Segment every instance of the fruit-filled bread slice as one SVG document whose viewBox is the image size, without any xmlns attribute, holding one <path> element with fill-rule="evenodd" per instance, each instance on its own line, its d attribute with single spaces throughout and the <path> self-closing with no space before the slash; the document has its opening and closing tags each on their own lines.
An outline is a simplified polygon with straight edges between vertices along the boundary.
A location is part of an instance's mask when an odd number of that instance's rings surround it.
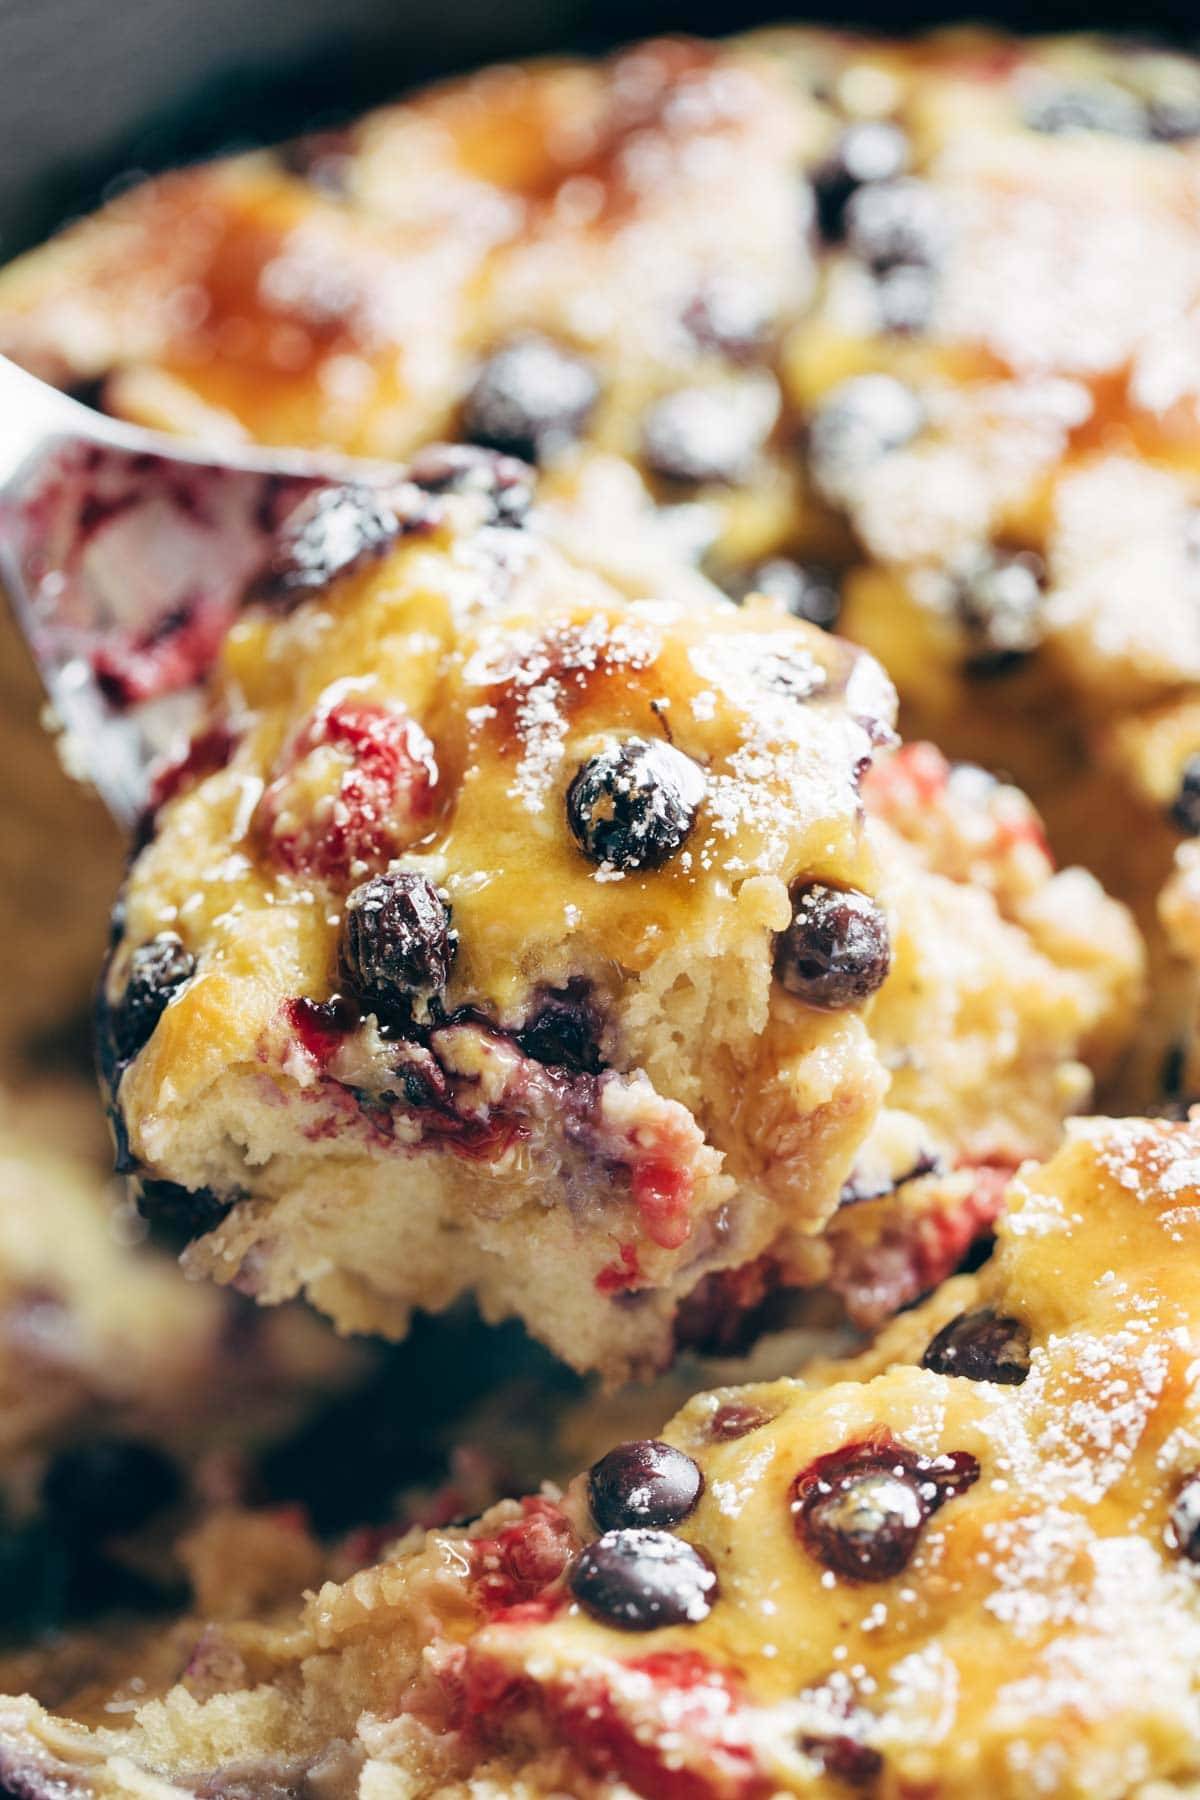
<svg viewBox="0 0 1200 1800">
<path fill-rule="evenodd" d="M 694 577 L 633 599 L 542 529 L 516 465 L 481 453 L 437 452 L 390 498 L 334 489 L 293 515 L 270 582 L 234 623 L 212 679 L 207 720 L 188 754 L 158 780 L 159 802 L 123 893 L 101 1011 L 102 1051 L 124 1165 L 142 1176 L 144 1207 L 192 1230 L 188 1263 L 271 1303 L 303 1291 L 345 1329 L 402 1334 L 412 1307 L 439 1308 L 472 1289 L 489 1317 L 515 1313 L 572 1364 L 617 1376 L 662 1365 L 676 1340 L 786 1284 L 830 1277 L 826 1223 L 879 1240 L 894 1267 L 867 1311 L 887 1310 L 951 1268 L 994 1213 L 1003 1170 L 1049 1147 L 1128 1036 L 1139 989 L 1140 945 L 1126 915 L 1082 872 L 1053 873 L 1035 815 L 1017 793 L 922 750 L 894 753 L 891 688 L 873 660 L 763 600 L 739 609 Z M 844 1285 L 870 1288 L 877 1272 L 843 1252 Z M 910 1196 L 921 1243 L 909 1244 L 903 1221 Z"/>
</svg>

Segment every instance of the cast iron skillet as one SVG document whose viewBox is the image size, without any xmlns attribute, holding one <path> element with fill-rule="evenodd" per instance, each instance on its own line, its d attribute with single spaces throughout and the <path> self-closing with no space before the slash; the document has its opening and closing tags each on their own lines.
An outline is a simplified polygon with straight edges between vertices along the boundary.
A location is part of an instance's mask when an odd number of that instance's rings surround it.
<svg viewBox="0 0 1200 1800">
<path fill-rule="evenodd" d="M 324 125 L 432 77 L 494 58 L 553 50 L 594 50 L 661 30 L 719 33 L 778 18 L 788 0 L 648 0 L 340 0 L 0 0 L 0 261 L 45 235 L 61 220 L 94 205 L 114 182 L 162 167 Z M 1186 41 L 1200 31 L 1193 0 L 961 0 L 961 7 L 1019 31 L 1106 27 Z M 799 0 L 800 15 L 900 32 L 962 18 L 954 0 L 832 0 L 826 13 Z"/>
</svg>

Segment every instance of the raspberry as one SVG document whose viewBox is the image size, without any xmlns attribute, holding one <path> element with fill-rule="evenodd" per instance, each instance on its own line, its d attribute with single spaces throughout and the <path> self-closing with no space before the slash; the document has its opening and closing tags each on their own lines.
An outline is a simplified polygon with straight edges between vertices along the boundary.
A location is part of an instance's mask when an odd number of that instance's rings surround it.
<svg viewBox="0 0 1200 1800">
<path fill-rule="evenodd" d="M 426 831 L 432 810 L 438 774 L 433 745 L 402 705 L 342 699 L 314 712 L 291 743 L 283 768 L 262 795 L 255 818 L 261 837 L 272 858 L 288 872 L 317 875 L 344 884 L 387 864 Z"/>
<path fill-rule="evenodd" d="M 550 1614 L 561 1601 L 560 1582 L 570 1562 L 576 1543 L 573 1529 L 563 1513 L 550 1502 L 536 1497 L 524 1500 L 522 1517 L 493 1538 L 474 1539 L 469 1546 L 476 1595 L 489 1613 L 511 1615 L 517 1607 L 527 1619 Z"/>
</svg>

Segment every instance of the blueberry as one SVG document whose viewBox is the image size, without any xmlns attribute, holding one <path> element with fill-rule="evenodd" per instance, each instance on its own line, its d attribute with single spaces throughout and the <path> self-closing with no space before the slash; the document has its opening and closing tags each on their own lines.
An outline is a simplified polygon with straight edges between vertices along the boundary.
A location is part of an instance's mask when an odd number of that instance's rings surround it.
<svg viewBox="0 0 1200 1800">
<path fill-rule="evenodd" d="M 751 279 L 731 273 L 713 275 L 696 290 L 681 316 L 685 327 L 700 348 L 715 351 L 735 363 L 751 362 L 762 352 L 770 333 L 772 315 L 761 287 Z"/>
<path fill-rule="evenodd" d="M 209 1188 L 190 1189 L 169 1181 L 143 1177 L 140 1183 L 137 1199 L 138 1211 L 151 1227 L 156 1240 L 177 1251 L 216 1228 L 230 1212 L 233 1202 L 222 1200 Z"/>
<path fill-rule="evenodd" d="M 847 208 L 852 197 L 866 184 L 890 180 L 904 173 L 909 161 L 909 141 L 900 127 L 887 121 L 867 120 L 853 123 L 841 134 L 828 158 L 814 173 L 813 184 L 818 223 L 821 235 L 827 242 L 839 241 L 844 233 Z"/>
<path fill-rule="evenodd" d="M 945 251 L 946 227 L 940 199 L 930 184 L 912 178 L 864 186 L 848 205 L 846 224 L 848 245 L 874 276 L 874 290 L 879 329 L 887 333 L 915 334 L 928 328 L 935 303 L 937 270 Z"/>
<path fill-rule="evenodd" d="M 747 475 L 773 424 L 775 406 L 762 403 L 765 397 L 737 386 L 682 388 L 661 398 L 647 410 L 642 423 L 641 450 L 647 468 L 666 480 L 688 485 L 736 483 Z"/>
<path fill-rule="evenodd" d="M 834 1573 L 852 1581 L 884 1581 L 899 1575 L 911 1560 L 926 1522 L 941 1506 L 978 1480 L 979 1464 L 969 1453 L 959 1452 L 929 1460 L 896 1442 L 855 1443 L 818 1459 L 793 1482 L 791 1506 L 797 1534 L 809 1554 Z"/>
<path fill-rule="evenodd" d="M 132 952 L 129 974 L 122 998 L 110 1014 L 112 1036 L 119 1057 L 125 1060 L 135 1056 L 148 1041 L 168 1004 L 194 974 L 197 962 L 177 934 L 164 930 Z"/>
<path fill-rule="evenodd" d="M 883 1759 L 881 1753 L 846 1733 L 824 1736 L 806 1735 L 801 1738 L 801 1750 L 816 1763 L 824 1774 L 844 1786 L 852 1788 L 865 1788 L 874 1784 L 883 1773 Z"/>
<path fill-rule="evenodd" d="M 774 970 L 784 989 L 809 1004 L 837 1010 L 859 1004 L 880 988 L 889 971 L 891 955 L 889 931 L 884 913 L 870 897 L 856 889 L 837 889 L 820 882 L 809 882 L 792 891 L 793 921 L 777 940 Z"/>
<path fill-rule="evenodd" d="M 445 988 L 457 946 L 449 906 L 426 876 L 411 870 L 401 870 L 373 877 L 352 891 L 345 904 L 340 947 L 340 966 L 346 985 L 364 1005 L 401 1006 L 416 996 L 427 998 Z"/>
<path fill-rule="evenodd" d="M 598 399 L 599 389 L 595 374 L 583 359 L 542 336 L 526 336 L 495 351 L 479 371 L 462 409 L 461 432 L 467 441 L 535 464 L 559 451 L 581 434 Z"/>
<path fill-rule="evenodd" d="M 877 273 L 903 266 L 933 269 L 941 262 L 946 246 L 946 223 L 940 197 L 930 184 L 914 178 L 875 183 L 856 192 L 846 211 L 846 235 L 849 248 L 865 265 Z"/>
<path fill-rule="evenodd" d="M 1052 87 L 1030 99 L 1024 110 L 1024 124 L 1036 132 L 1052 135 L 1072 135 L 1078 133 L 1095 133 L 1133 139 L 1145 138 L 1150 130 L 1146 107 L 1129 91 L 1112 83 L 1097 82 L 1089 85 Z"/>
<path fill-rule="evenodd" d="M 64 386 L 63 391 L 73 400 L 98 412 L 106 412 L 105 393 L 108 377 L 103 375 L 98 377 L 80 378 Z"/>
<path fill-rule="evenodd" d="M 706 1559 L 691 1545 L 663 1530 L 630 1529 L 606 1531 L 582 1552 L 569 1577 L 572 1595 L 594 1619 L 621 1630 L 641 1631 L 700 1622 L 709 1615 L 716 1597 L 717 1577 Z"/>
<path fill-rule="evenodd" d="M 748 1402 L 726 1402 L 717 1407 L 707 1425 L 708 1436 L 716 1441 L 733 1441 L 751 1433 L 769 1422 L 771 1415 L 762 1408 Z"/>
<path fill-rule="evenodd" d="M 430 494 L 475 494 L 484 497 L 489 504 L 491 523 L 515 527 L 525 522 L 532 504 L 535 476 L 528 464 L 513 457 L 472 445 L 438 445 L 421 452 L 410 465 L 409 474 L 416 484 Z"/>
<path fill-rule="evenodd" d="M 925 421 L 924 409 L 913 391 L 896 378 L 883 374 L 866 374 L 845 380 L 828 394 L 808 427 L 810 468 L 818 485 L 833 496 L 886 456 L 907 445 L 921 430 Z"/>
<path fill-rule="evenodd" d="M 1189 836 L 1200 836 L 1200 753 L 1195 753 L 1188 758 L 1182 769 L 1176 794 L 1169 810 L 1170 819 L 1177 829 Z"/>
<path fill-rule="evenodd" d="M 832 630 L 837 622 L 841 605 L 840 583 L 836 573 L 824 565 L 797 562 L 782 556 L 760 563 L 739 585 L 739 599 L 752 592 L 764 593 L 780 601 L 793 616 L 826 630 Z"/>
<path fill-rule="evenodd" d="M 114 951 L 124 939 L 127 915 L 127 903 L 124 895 L 120 895 L 112 907 L 109 920 L 108 943 L 110 951 Z"/>
<path fill-rule="evenodd" d="M 381 495 L 364 486 L 325 487 L 310 495 L 291 513 L 281 529 L 268 578 L 268 589 L 286 599 L 298 599 L 323 589 L 368 558 L 381 555 L 403 529 L 399 516 Z"/>
<path fill-rule="evenodd" d="M 997 1314 L 992 1308 L 982 1308 L 954 1317 L 933 1337 L 922 1358 L 922 1367 L 939 1374 L 1007 1385 L 1021 1385 L 1029 1374 L 1029 1332 L 1018 1320 Z"/>
<path fill-rule="evenodd" d="M 567 820 L 580 849 L 592 862 L 623 871 L 658 869 L 679 852 L 691 831 L 706 788 L 705 776 L 697 764 L 667 743 L 631 738 L 590 758 L 575 775 L 566 795 Z"/>
<path fill-rule="evenodd" d="M 104 1536 L 132 1530 L 175 1501 L 180 1493 L 180 1479 L 174 1464 L 155 1448 L 133 1440 L 113 1438 L 82 1442 L 61 1451 L 50 1464 L 42 1481 L 41 1498 L 48 1513 L 74 1532 Z"/>
<path fill-rule="evenodd" d="M 1187 1479 L 1179 1490 L 1170 1511 L 1166 1533 L 1167 1545 L 1192 1563 L 1200 1563 L 1200 1475 L 1193 1475 Z"/>
<path fill-rule="evenodd" d="M 524 1054 L 547 1066 L 564 1068 L 573 1073 L 598 1074 L 604 1066 L 599 1044 L 600 1018 L 587 984 L 579 978 L 572 978 L 565 988 L 544 990 L 529 1021 L 516 1035 L 516 1041 Z"/>
<path fill-rule="evenodd" d="M 1007 552 L 988 550 L 981 553 L 974 564 L 959 574 L 955 595 L 956 611 L 967 635 L 970 649 L 966 666 L 969 673 L 985 677 L 1002 674 L 1017 666 L 1036 649 L 1042 638 L 1045 573 L 1041 558 L 1028 551 Z"/>
<path fill-rule="evenodd" d="M 899 265 L 877 274 L 873 286 L 877 329 L 882 333 L 903 336 L 915 336 L 927 330 L 932 320 L 936 301 L 936 281 L 932 271 L 918 266 Z"/>
<path fill-rule="evenodd" d="M 1159 1083 L 1164 1102 L 1176 1110 L 1162 1116 L 1176 1117 L 1181 1121 L 1186 1119 L 1188 1102 L 1185 1091 L 1185 1082 L 1187 1074 L 1187 1045 L 1177 1042 L 1168 1047 L 1164 1054 L 1160 1071 Z"/>
<path fill-rule="evenodd" d="M 691 1457 L 660 1440 L 644 1439 L 621 1443 L 591 1467 L 589 1479 L 589 1498 L 593 1515 L 601 1531 L 634 1526 L 663 1527 L 678 1524 L 694 1510 L 705 1484 L 701 1470 Z"/>
</svg>

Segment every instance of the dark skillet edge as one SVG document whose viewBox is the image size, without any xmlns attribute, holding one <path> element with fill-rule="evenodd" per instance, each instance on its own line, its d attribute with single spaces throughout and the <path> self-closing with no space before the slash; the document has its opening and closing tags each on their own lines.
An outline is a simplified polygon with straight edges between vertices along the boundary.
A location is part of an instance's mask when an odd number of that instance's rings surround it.
<svg viewBox="0 0 1200 1800">
<path fill-rule="evenodd" d="M 88 0 L 61 0 L 54 7 L 27 7 L 22 0 L 0 0 L 0 107 L 6 130 L 5 176 L 0 188 L 0 263 L 144 174 L 240 149 L 277 143 L 306 131 L 331 128 L 369 107 L 440 77 L 498 59 L 553 51 L 594 52 L 664 30 L 718 35 L 791 16 L 901 34 L 974 17 L 1017 32 L 1108 29 L 1195 47 L 1200 36 L 1189 0 L 1162 0 L 1135 10 L 1129 0 L 1012 0 L 957 7 L 952 0 L 853 0 L 849 8 L 737 6 L 730 0 L 662 0 L 649 9 L 630 0 L 512 0 L 501 10 L 482 0 L 460 0 L 449 13 L 426 0 L 397 7 L 385 0 L 267 0 L 252 9 L 241 0 L 121 0 L 116 8 L 97 8 Z"/>
</svg>

